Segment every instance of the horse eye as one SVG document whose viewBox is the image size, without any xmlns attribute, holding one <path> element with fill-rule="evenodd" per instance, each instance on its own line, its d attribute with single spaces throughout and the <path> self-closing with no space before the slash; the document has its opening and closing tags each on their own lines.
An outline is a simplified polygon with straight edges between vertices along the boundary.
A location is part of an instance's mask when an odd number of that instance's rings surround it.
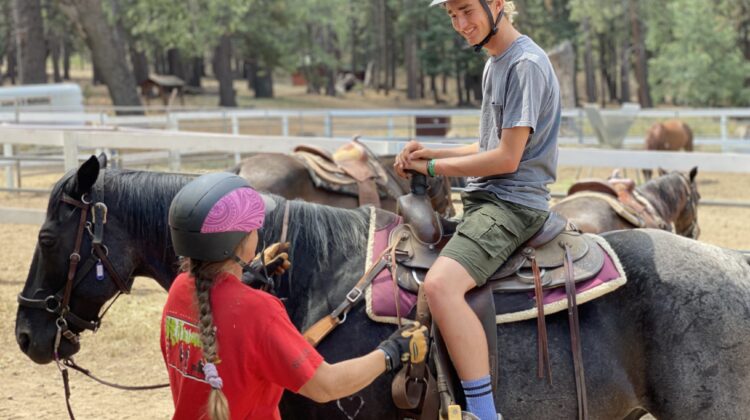
<svg viewBox="0 0 750 420">
<path fill-rule="evenodd" d="M 52 247 L 54 246 L 56 242 L 56 237 L 48 233 L 42 232 L 39 236 L 38 240 L 40 245 L 44 247 Z"/>
</svg>

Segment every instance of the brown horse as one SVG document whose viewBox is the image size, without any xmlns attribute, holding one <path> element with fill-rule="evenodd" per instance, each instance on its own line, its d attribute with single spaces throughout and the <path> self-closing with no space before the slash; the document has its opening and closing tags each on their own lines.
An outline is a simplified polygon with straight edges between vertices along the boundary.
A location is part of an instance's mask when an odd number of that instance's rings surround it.
<svg viewBox="0 0 750 420">
<path fill-rule="evenodd" d="M 681 120 L 671 119 L 652 125 L 647 134 L 645 141 L 645 146 L 646 150 L 668 151 L 676 151 L 682 149 L 686 151 L 693 151 L 693 133 L 689 126 Z M 646 180 L 651 179 L 652 171 L 649 169 L 644 169 L 643 173 Z"/>
<path fill-rule="evenodd" d="M 359 204 L 358 197 L 334 192 L 316 187 L 308 170 L 302 162 L 293 156 L 279 153 L 259 153 L 244 159 L 237 168 L 233 171 L 243 177 L 256 189 L 282 196 L 288 199 L 301 199 L 306 201 L 344 208 L 357 208 Z M 456 214 L 451 197 L 451 182 L 445 175 L 432 178 L 428 178 L 428 191 L 433 209 L 444 217 L 451 217 Z M 390 155 L 377 157 L 386 172 L 390 182 L 394 187 L 387 197 L 381 200 L 381 207 L 392 212 L 396 212 L 396 201 L 398 196 L 410 193 L 410 184 L 408 180 L 398 177 L 393 170 L 395 156 Z"/>
<path fill-rule="evenodd" d="M 653 212 L 655 216 L 641 217 L 635 213 L 634 220 L 652 219 L 661 222 L 658 226 L 641 226 L 634 224 L 633 219 L 627 220 L 614 209 L 611 200 L 601 194 L 589 194 L 589 190 L 573 194 L 553 206 L 551 210 L 562 214 L 579 229 L 585 232 L 595 233 L 640 227 L 660 227 L 666 230 L 671 230 L 680 235 L 695 239 L 699 236 L 700 231 L 697 219 L 697 208 L 700 197 L 695 180 L 697 173 L 697 166 L 688 173 L 674 171 L 655 178 L 636 188 L 634 194 L 647 202 L 645 206 L 649 212 Z M 613 199 L 617 206 L 617 197 Z"/>
</svg>

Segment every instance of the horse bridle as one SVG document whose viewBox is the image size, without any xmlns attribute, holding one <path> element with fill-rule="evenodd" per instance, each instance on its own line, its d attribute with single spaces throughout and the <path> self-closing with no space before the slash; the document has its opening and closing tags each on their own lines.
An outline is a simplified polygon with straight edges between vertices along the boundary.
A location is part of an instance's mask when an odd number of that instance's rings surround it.
<svg viewBox="0 0 750 420">
<path fill-rule="evenodd" d="M 97 181 L 95 189 L 99 190 L 102 201 L 94 202 L 89 193 L 83 193 L 79 201 L 64 193 L 59 200 L 81 210 L 74 249 L 69 258 L 69 264 L 65 286 L 57 292 L 42 299 L 27 298 L 20 293 L 17 298 L 19 305 L 33 308 L 42 309 L 59 316 L 55 321 L 58 332 L 56 337 L 54 351 L 56 359 L 61 335 L 73 343 L 78 343 L 78 334 L 70 330 L 68 326 L 70 324 L 82 330 L 97 331 L 101 324 L 101 320 L 111 306 L 120 294 L 129 294 L 130 290 L 114 268 L 108 256 L 108 248 L 103 243 L 104 226 L 107 222 L 107 207 L 104 201 L 103 181 L 104 173 Z M 104 311 L 93 320 L 89 321 L 82 318 L 71 311 L 69 305 L 72 292 L 89 273 L 93 267 L 97 265 L 97 276 L 103 276 L 103 268 L 118 288 L 118 292 Z M 91 240 L 91 255 L 79 269 L 79 264 L 82 258 L 80 253 L 84 232 L 87 232 Z M 91 210 L 91 221 L 86 220 Z"/>
<path fill-rule="evenodd" d="M 691 182 L 688 176 L 682 173 L 679 173 L 679 177 L 685 186 L 687 190 L 687 200 L 686 207 L 690 207 L 693 214 L 695 216 L 686 230 L 684 231 L 687 235 L 683 235 L 689 237 L 692 239 L 697 239 L 696 230 L 698 227 L 697 211 L 698 201 L 693 194 L 693 190 Z M 678 234 L 682 234 L 683 232 L 677 232 Z"/>
<path fill-rule="evenodd" d="M 94 188 L 100 201 L 95 202 L 89 193 L 82 194 L 80 201 L 64 193 L 59 200 L 81 210 L 74 248 L 69 257 L 69 265 L 65 284 L 61 290 L 42 299 L 27 298 L 20 293 L 17 298 L 19 305 L 32 308 L 41 309 L 58 316 L 55 323 L 57 329 L 53 346 L 53 354 L 58 368 L 62 374 L 67 408 L 70 418 L 75 420 L 70 403 L 70 391 L 67 367 L 74 369 L 102 384 L 124 390 L 142 390 L 162 388 L 170 384 L 163 384 L 143 386 L 124 386 L 101 380 L 85 369 L 76 364 L 72 358 L 60 359 L 58 352 L 62 337 L 75 344 L 79 342 L 79 333 L 75 333 L 67 326 L 71 324 L 82 330 L 97 331 L 105 314 L 121 294 L 130 294 L 130 289 L 114 268 L 108 256 L 108 248 L 103 243 L 104 226 L 107 222 L 107 207 L 104 201 L 104 171 L 102 171 L 95 184 Z M 103 279 L 104 268 L 119 290 L 106 308 L 93 321 L 88 321 L 73 313 L 68 305 L 73 291 L 95 266 L 97 279 Z M 87 232 L 91 240 L 91 255 L 79 270 L 80 254 L 84 232 Z M 91 210 L 91 221 L 86 220 Z"/>
</svg>

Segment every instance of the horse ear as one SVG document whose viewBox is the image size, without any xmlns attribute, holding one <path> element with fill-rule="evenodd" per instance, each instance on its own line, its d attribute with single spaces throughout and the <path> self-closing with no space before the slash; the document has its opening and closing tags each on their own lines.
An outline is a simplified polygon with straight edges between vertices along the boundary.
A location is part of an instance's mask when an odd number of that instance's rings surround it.
<svg viewBox="0 0 750 420">
<path fill-rule="evenodd" d="M 99 163 L 100 169 L 103 169 L 107 167 L 107 161 L 108 163 L 107 157 L 105 153 L 100 153 L 98 157 L 97 158 Z"/>
<path fill-rule="evenodd" d="M 689 175 L 691 183 L 695 182 L 695 178 L 698 172 L 698 167 L 696 166 L 690 170 Z"/>
<path fill-rule="evenodd" d="M 100 162 L 98 158 L 92 155 L 89 159 L 80 166 L 76 175 L 76 186 L 75 190 L 78 197 L 90 191 L 97 179 L 100 169 Z"/>
<path fill-rule="evenodd" d="M 666 175 L 669 172 L 664 169 L 660 167 L 658 167 L 657 170 L 657 175 L 658 177 Z"/>
</svg>

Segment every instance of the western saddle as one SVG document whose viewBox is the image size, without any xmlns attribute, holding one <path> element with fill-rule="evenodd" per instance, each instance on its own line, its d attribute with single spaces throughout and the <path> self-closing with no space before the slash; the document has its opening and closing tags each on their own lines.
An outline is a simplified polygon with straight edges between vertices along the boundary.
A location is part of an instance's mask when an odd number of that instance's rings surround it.
<svg viewBox="0 0 750 420">
<path fill-rule="evenodd" d="M 344 145 L 335 152 L 331 153 L 317 146 L 311 145 L 299 145 L 294 150 L 294 154 L 307 168 L 313 180 L 317 187 L 358 197 L 359 206 L 370 204 L 379 208 L 381 198 L 391 197 L 396 198 L 402 194 L 400 189 L 370 150 L 355 137 L 351 142 Z"/>
<path fill-rule="evenodd" d="M 555 213 L 551 213 L 541 229 L 517 250 L 490 278 L 486 284 L 467 293 L 466 299 L 481 321 L 487 338 L 493 389 L 497 383 L 497 334 L 493 293 L 533 291 L 536 297 L 538 337 L 538 378 L 551 378 L 542 290 L 565 286 L 570 320 L 571 341 L 580 419 L 587 419 L 586 394 L 579 331 L 575 289 L 575 283 L 593 278 L 601 269 L 604 263 L 603 251 L 593 240 L 567 228 L 567 220 Z M 427 272 L 439 254 L 441 248 L 455 231 L 457 222 L 440 218 L 433 210 L 425 193 L 426 181 L 423 175 L 412 175 L 412 193 L 398 198 L 398 209 L 405 222 L 391 232 L 388 246 L 376 263 L 365 273 L 338 308 L 303 333 L 314 346 L 339 324 L 341 318 L 361 299 L 363 292 L 375 276 L 385 267 L 390 267 L 394 281 L 401 288 L 418 294 L 415 319 L 428 327 L 433 325 L 421 283 Z M 438 329 L 432 326 L 431 334 L 434 339 L 428 357 L 418 363 L 411 361 L 395 376 L 392 386 L 392 394 L 395 404 L 401 411 L 401 418 L 425 419 L 454 419 L 457 397 L 457 389 L 449 372 L 451 368 L 447 350 Z"/>
<path fill-rule="evenodd" d="M 560 202 L 577 197 L 594 197 L 606 201 L 617 214 L 637 228 L 655 228 L 669 231 L 673 231 L 672 226 L 661 217 L 653 206 L 635 187 L 634 181 L 630 179 L 611 178 L 605 181 L 597 179 L 583 179 L 575 183 L 568 189 L 567 197 Z"/>
</svg>

